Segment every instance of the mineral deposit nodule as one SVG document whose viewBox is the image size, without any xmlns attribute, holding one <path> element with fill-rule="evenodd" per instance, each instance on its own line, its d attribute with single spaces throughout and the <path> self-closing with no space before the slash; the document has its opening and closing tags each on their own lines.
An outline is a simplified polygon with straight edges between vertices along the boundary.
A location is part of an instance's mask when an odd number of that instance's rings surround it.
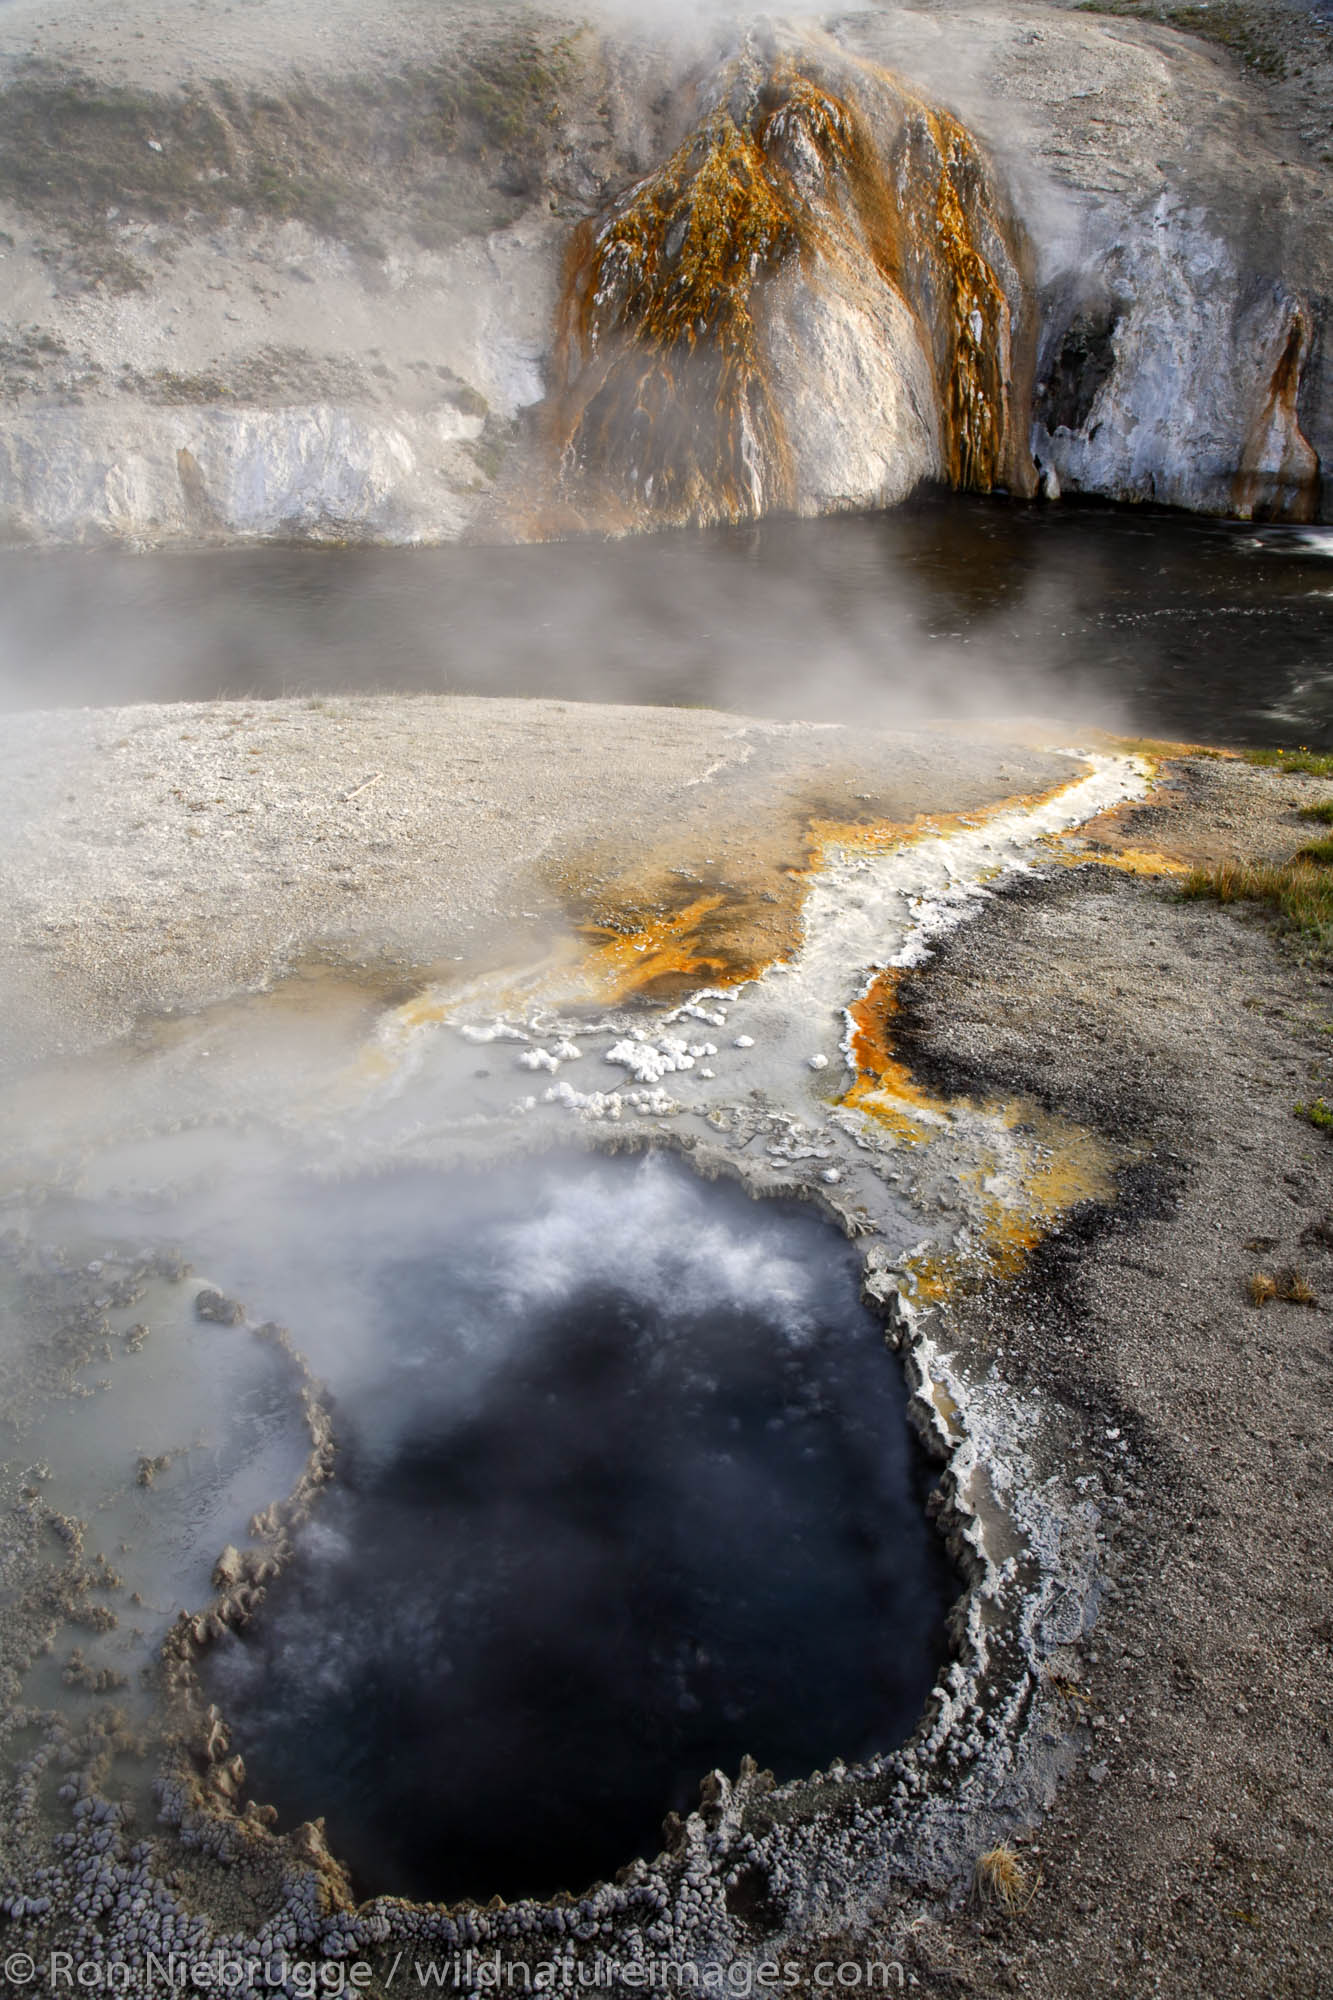
<svg viewBox="0 0 1333 2000">
<path fill-rule="evenodd" d="M 925 1475 L 907 1424 L 901 1370 L 859 1298 L 855 1253 L 810 1210 L 761 1202 L 659 1158 L 560 1164 L 482 1201 L 427 1173 L 346 1185 L 321 1197 L 321 1224 L 358 1278 L 374 1330 L 373 1363 L 349 1371 L 338 1402 L 339 1472 L 255 1628 L 217 1651 L 209 1672 L 258 1796 L 277 1805 L 285 1823 L 320 1814 L 359 1890 L 437 1899 L 577 1891 L 659 1845 L 664 1814 L 696 1804 L 701 1777 L 751 1754 L 783 1779 L 895 1744 L 911 1732 L 938 1667 L 952 1579 L 923 1508 Z"/>
</svg>

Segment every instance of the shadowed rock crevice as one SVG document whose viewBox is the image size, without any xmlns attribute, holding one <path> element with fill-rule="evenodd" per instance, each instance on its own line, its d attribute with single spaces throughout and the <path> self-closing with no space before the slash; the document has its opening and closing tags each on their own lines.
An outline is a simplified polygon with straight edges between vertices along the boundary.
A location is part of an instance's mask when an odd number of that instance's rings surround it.
<svg viewBox="0 0 1333 2000">
<path fill-rule="evenodd" d="M 1115 336 L 1121 316 L 1119 307 L 1106 300 L 1080 308 L 1061 334 L 1056 328 L 1048 361 L 1042 366 L 1034 406 L 1037 420 L 1052 434 L 1058 431 L 1081 432 L 1088 425 L 1102 390 L 1115 368 Z"/>
</svg>

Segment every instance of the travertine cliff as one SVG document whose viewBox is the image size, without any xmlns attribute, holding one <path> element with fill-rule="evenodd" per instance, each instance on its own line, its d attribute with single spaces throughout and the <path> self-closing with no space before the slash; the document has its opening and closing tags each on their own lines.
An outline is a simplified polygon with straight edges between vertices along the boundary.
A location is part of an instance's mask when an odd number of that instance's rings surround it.
<svg viewBox="0 0 1333 2000">
<path fill-rule="evenodd" d="M 1268 75 L 1177 27 L 1033 0 L 998 6 L 927 0 L 790 26 L 698 24 L 672 46 L 619 20 L 594 28 L 477 5 L 441 11 L 397 0 L 368 32 L 346 0 L 209 14 L 174 3 L 152 15 L 13 0 L 0 29 L 0 387 L 0 531 L 7 540 L 449 539 L 888 505 L 925 479 L 1025 492 L 1035 485 L 1265 518 L 1326 519 L 1333 448 L 1333 375 L 1325 351 L 1333 266 L 1329 165 L 1283 115 Z"/>
</svg>

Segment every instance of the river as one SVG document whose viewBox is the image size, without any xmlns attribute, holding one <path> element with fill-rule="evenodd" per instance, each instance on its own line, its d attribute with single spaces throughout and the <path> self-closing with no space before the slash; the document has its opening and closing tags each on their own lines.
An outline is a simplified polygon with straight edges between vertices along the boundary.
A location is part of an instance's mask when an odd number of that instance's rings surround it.
<svg viewBox="0 0 1333 2000">
<path fill-rule="evenodd" d="M 1333 747 L 1333 530 L 1263 527 L 1105 505 L 1033 507 L 963 496 L 930 496 L 891 513 L 534 546 L 407 549 L 289 546 L 138 553 L 118 549 L 0 554 L 0 703 L 13 708 L 297 694 L 451 692 L 712 706 L 771 717 L 904 724 L 1000 716 L 1208 742 Z"/>
</svg>

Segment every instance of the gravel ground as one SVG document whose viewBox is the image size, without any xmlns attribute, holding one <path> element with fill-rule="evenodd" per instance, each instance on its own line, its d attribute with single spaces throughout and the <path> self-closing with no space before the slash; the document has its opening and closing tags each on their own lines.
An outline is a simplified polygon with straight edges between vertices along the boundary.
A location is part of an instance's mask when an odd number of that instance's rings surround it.
<svg viewBox="0 0 1333 2000">
<path fill-rule="evenodd" d="M 1333 979 L 1278 945 L 1263 920 L 1176 897 L 1168 887 L 1099 868 L 1022 885 L 961 931 L 903 991 L 902 1044 L 920 1078 L 953 1093 L 1032 1097 L 1137 1148 L 1119 1205 L 1046 1242 L 1016 1285 L 979 1291 L 949 1313 L 949 1332 L 965 1350 L 993 1350 L 1006 1381 L 1065 1404 L 1074 1433 L 1123 1436 L 1142 1468 L 1138 1491 L 1105 1549 L 1114 1590 L 1086 1647 L 1071 1704 L 1084 1720 L 1085 1764 L 1030 1840 L 1026 1871 L 1037 1892 L 1014 1914 L 973 1909 L 928 1916 L 905 1944 L 922 1987 L 943 1994 L 1309 1996 L 1333 1992 L 1328 1884 L 1333 1831 L 1333 1581 L 1326 1529 L 1333 1479 L 1328 1440 L 1333 1371 L 1333 1151 L 1292 1108 L 1328 1088 Z M 1291 851 L 1302 835 L 1292 804 L 1328 790 L 1237 765 L 1177 765 L 1174 786 L 1122 822 L 1127 841 L 1197 852 L 1208 843 L 1256 855 Z M 1320 1302 L 1251 1304 L 1249 1278 L 1293 1269 Z"/>
</svg>

